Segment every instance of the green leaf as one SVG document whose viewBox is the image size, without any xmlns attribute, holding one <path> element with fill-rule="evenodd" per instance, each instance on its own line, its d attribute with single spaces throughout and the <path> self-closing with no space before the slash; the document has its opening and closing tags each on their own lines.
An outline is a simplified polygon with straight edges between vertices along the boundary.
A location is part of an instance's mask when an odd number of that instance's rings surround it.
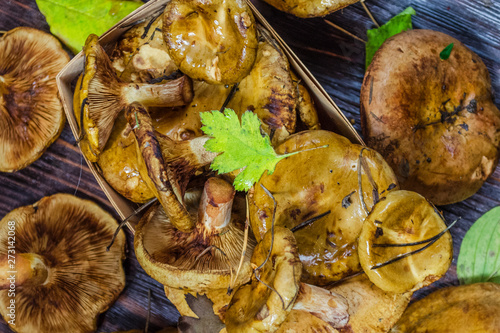
<svg viewBox="0 0 500 333">
<path fill-rule="evenodd" d="M 500 283 L 500 205 L 487 212 L 473 224 L 463 239 L 457 263 L 457 276 L 462 284 L 469 284 L 481 282 L 493 282 Z"/>
<path fill-rule="evenodd" d="M 51 32 L 55 35 L 75 53 L 81 51 L 87 37 L 92 33 L 99 36 L 105 32 L 120 20 L 134 10 L 141 6 L 143 2 L 110 0 L 36 0 L 39 9 L 46 18 L 50 28 Z"/>
<path fill-rule="evenodd" d="M 449 58 L 453 48 L 454 44 L 455 43 L 451 43 L 443 49 L 440 53 L 440 59 L 445 60 L 447 60 Z"/>
<path fill-rule="evenodd" d="M 376 52 L 382 45 L 387 39 L 403 31 L 412 29 L 412 21 L 411 16 L 416 14 L 415 10 L 411 7 L 408 7 L 402 12 L 397 15 L 390 20 L 379 28 L 373 29 L 367 31 L 366 56 L 366 69 L 369 66 Z"/>
<path fill-rule="evenodd" d="M 222 153 L 216 157 L 211 165 L 211 169 L 221 173 L 225 173 L 244 168 L 244 170 L 235 178 L 234 183 L 235 189 L 241 191 L 248 191 L 260 178 L 263 173 L 267 170 L 269 174 L 273 173 L 276 165 L 280 160 L 296 153 L 281 155 L 277 155 L 274 150 L 267 135 L 261 133 L 260 126 L 260 120 L 253 112 L 247 111 L 242 115 L 241 124 L 235 112 L 230 109 L 225 109 L 224 114 L 218 111 L 204 112 L 200 113 L 203 126 L 201 129 L 207 135 L 213 137 L 205 143 L 205 147 L 208 151 Z"/>
</svg>

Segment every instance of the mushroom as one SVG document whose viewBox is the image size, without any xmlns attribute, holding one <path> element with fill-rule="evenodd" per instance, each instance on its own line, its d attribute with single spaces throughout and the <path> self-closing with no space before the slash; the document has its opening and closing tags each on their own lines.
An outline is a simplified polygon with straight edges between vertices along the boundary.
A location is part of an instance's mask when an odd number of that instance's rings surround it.
<svg viewBox="0 0 500 333">
<path fill-rule="evenodd" d="M 302 278 L 304 282 L 320 285 L 343 278 L 361 270 L 357 253 L 358 239 L 364 220 L 375 203 L 388 192 L 397 188 L 397 181 L 393 172 L 380 155 L 374 151 L 351 143 L 345 138 L 329 131 L 304 131 L 291 136 L 275 149 L 278 154 L 307 150 L 280 161 L 272 175 L 263 175 L 259 181 L 249 192 L 249 206 L 251 227 L 258 241 L 271 227 L 273 203 L 260 185 L 274 193 L 277 202 L 276 225 L 292 229 L 297 240 L 299 254 L 304 269 Z M 327 148 L 317 148 L 327 144 Z"/>
<path fill-rule="evenodd" d="M 55 141 L 62 131 L 65 119 L 56 84 L 55 77 L 59 72 L 69 61 L 69 57 L 57 39 L 51 35 L 36 29 L 25 27 L 18 27 L 4 34 L 0 39 L 0 157 L 0 172 L 12 172 L 23 168 L 30 164 L 40 157 L 50 144 Z"/>
<path fill-rule="evenodd" d="M 251 260 L 254 271 L 251 282 L 237 289 L 227 309 L 225 319 L 227 333 L 238 332 L 275 332 L 284 321 L 292 309 L 296 298 L 299 292 L 299 284 L 302 265 L 298 256 L 296 242 L 292 232 L 284 227 L 277 226 L 267 232 L 260 243 L 255 248 Z"/>
<path fill-rule="evenodd" d="M 82 145 L 82 150 L 89 160 L 96 162 L 106 143 L 112 130 L 113 124 L 120 111 L 133 102 L 138 102 L 148 106 L 181 106 L 190 102 L 193 97 L 191 80 L 185 76 L 159 84 L 137 83 L 125 83 L 118 78 L 105 51 L 99 44 L 97 36 L 92 34 L 87 39 L 84 49 L 86 61 L 84 75 L 80 85 L 75 90 L 75 99 L 78 98 L 80 107 L 74 110 L 80 127 L 85 133 L 85 140 Z"/>
<path fill-rule="evenodd" d="M 453 286 L 437 290 L 428 296 L 411 304 L 404 313 L 402 317 L 390 331 L 392 333 L 435 332 L 452 333 L 481 332 L 490 333 L 498 332 L 500 325 L 500 285 L 492 282 L 458 286 Z"/>
<path fill-rule="evenodd" d="M 33 205 L 18 208 L 7 214 L 0 222 L 0 312 L 4 318 L 16 332 L 87 332 L 96 330 L 97 316 L 106 310 L 117 297 L 125 285 L 125 276 L 123 266 L 125 237 L 123 232 L 119 233 L 113 247 L 107 252 L 106 247 L 116 228 L 117 224 L 113 218 L 94 203 L 66 194 L 56 194 L 42 199 Z M 11 325 L 8 306 L 12 304 L 13 297 L 11 288 L 15 290 L 15 323 Z M 7 246 L 15 236 L 15 248 Z"/>
<path fill-rule="evenodd" d="M 298 332 L 305 333 L 337 333 L 339 332 L 326 322 L 320 319 L 316 316 L 307 311 L 302 310 L 298 310 L 292 309 L 286 318 L 286 319 L 280 326 L 276 333 L 294 333 Z"/>
<path fill-rule="evenodd" d="M 134 243 L 137 259 L 146 272 L 156 280 L 165 285 L 167 296 L 183 315 L 195 316 L 187 307 L 185 293 L 204 294 L 214 303 L 214 312 L 220 316 L 224 307 L 228 304 L 231 297 L 228 288 L 235 289 L 250 278 L 251 272 L 249 258 L 254 246 L 254 241 L 250 237 L 241 265 L 240 262 L 244 246 L 245 205 L 243 196 L 235 196 L 234 188 L 227 182 L 219 178 L 212 177 L 206 181 L 202 194 L 198 210 L 191 205 L 187 205 L 188 212 L 199 217 L 190 233 L 179 231 L 173 224 L 161 206 L 152 207 L 143 217 L 137 226 Z"/>
<path fill-rule="evenodd" d="M 305 18 L 325 16 L 333 12 L 341 9 L 359 1 L 360 0 L 263 0 L 279 10 L 292 14 L 298 17 Z"/>
<path fill-rule="evenodd" d="M 188 232 L 195 226 L 195 222 L 188 212 L 183 203 L 183 194 L 190 176 L 197 169 L 210 163 L 216 155 L 205 150 L 203 146 L 209 137 L 200 137 L 190 140 L 178 142 L 174 142 L 166 136 L 154 132 L 151 118 L 143 106 L 136 102 L 126 108 L 125 115 L 136 136 L 138 153 L 139 159 L 139 169 L 148 186 L 159 200 L 174 227 L 183 232 Z"/>
<path fill-rule="evenodd" d="M 214 84 L 233 84 L 238 82 L 250 72 L 255 59 L 257 47 L 257 34 L 255 20 L 250 9 L 244 0 L 233 0 L 229 1 L 221 0 L 174 0 L 169 2 L 165 8 L 163 19 L 163 34 L 171 57 L 182 72 L 196 80 L 202 80 Z"/>
<path fill-rule="evenodd" d="M 426 286 L 435 281 L 445 274 L 451 264 L 453 253 L 451 236 L 442 218 L 433 205 L 420 195 L 414 192 L 401 190 L 388 193 L 385 198 L 376 204 L 364 223 L 358 241 L 358 253 L 361 265 L 364 271 L 373 283 L 384 291 L 401 293 L 416 290 Z"/>
<path fill-rule="evenodd" d="M 443 33 L 427 30 L 411 30 L 399 34 L 387 40 L 377 52 L 365 75 L 361 91 L 361 122 L 364 136 L 369 146 L 381 153 L 394 170 L 403 189 L 416 191 L 438 205 L 443 205 L 458 202 L 474 194 L 494 170 L 498 162 L 500 147 L 500 112 L 493 103 L 490 78 L 486 67 L 479 57 L 459 41 Z M 453 42 L 453 47 L 448 59 L 442 60 L 439 53 Z"/>
<path fill-rule="evenodd" d="M 346 279 L 341 282 L 337 283 L 327 289 L 333 292 L 344 297 L 347 301 L 348 305 L 349 321 L 344 327 L 337 328 L 340 333 L 386 333 L 396 323 L 403 313 L 410 301 L 413 292 L 399 293 L 385 292 L 372 283 L 365 274 Z"/>
<path fill-rule="evenodd" d="M 311 95 L 305 86 L 293 71 L 293 70 L 290 71 L 292 82 L 296 88 L 297 92 L 297 102 L 296 113 L 301 124 L 304 128 L 304 130 L 319 130 L 321 127 L 315 105 Z M 297 123 L 297 128 L 299 125 Z"/>
</svg>

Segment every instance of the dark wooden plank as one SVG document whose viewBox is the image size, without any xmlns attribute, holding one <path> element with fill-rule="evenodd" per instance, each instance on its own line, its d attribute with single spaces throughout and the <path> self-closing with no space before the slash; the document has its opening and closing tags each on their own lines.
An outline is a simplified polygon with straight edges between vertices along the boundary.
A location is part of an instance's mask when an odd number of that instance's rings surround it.
<svg viewBox="0 0 500 333">
<path fill-rule="evenodd" d="M 364 72 L 364 44 L 327 25 L 322 18 L 300 19 L 278 11 L 260 0 L 251 0 L 265 17 L 311 71 L 348 117 L 354 121 L 356 130 L 360 133 L 359 118 L 359 94 Z M 417 11 L 414 21 L 414 27 L 438 30 L 450 34 L 465 43 L 483 59 L 491 74 L 494 94 L 500 95 L 500 2 L 489 0 L 446 0 L 434 1 L 424 0 L 404 1 L 390 0 L 382 1 L 368 0 L 367 4 L 381 24 L 411 4 Z M 62 192 L 74 194 L 78 183 L 77 196 L 95 201 L 102 207 L 113 214 L 113 210 L 85 164 L 81 165 L 81 157 L 67 125 L 61 136 L 40 159 L 27 168 L 12 174 L 0 173 L 0 218 L 16 207 L 33 203 L 46 195 Z M 165 297 L 162 286 L 147 275 L 138 264 L 133 253 L 132 236 L 128 234 L 129 251 L 126 262 L 127 286 L 118 300 L 100 319 L 99 332 L 109 332 L 144 327 L 146 313 L 148 288 L 152 290 L 152 329 L 174 324 L 178 314 Z M 460 244 L 465 233 L 475 220 L 491 208 L 500 204 L 500 167 L 474 196 L 460 203 L 441 207 L 448 221 L 463 217 L 452 231 L 454 247 L 454 265 L 442 280 L 418 293 L 416 297 L 421 297 L 436 288 L 457 283 L 455 266 Z M 34 0 L 0 0 L 0 30 L 9 30 L 17 26 L 31 26 L 48 32 L 49 28 L 43 16 L 38 10 Z M 366 30 L 374 26 L 359 3 L 324 17 L 341 26 L 362 38 L 366 39 Z M 10 331 L 4 322 L 0 320 L 0 332 Z"/>
</svg>

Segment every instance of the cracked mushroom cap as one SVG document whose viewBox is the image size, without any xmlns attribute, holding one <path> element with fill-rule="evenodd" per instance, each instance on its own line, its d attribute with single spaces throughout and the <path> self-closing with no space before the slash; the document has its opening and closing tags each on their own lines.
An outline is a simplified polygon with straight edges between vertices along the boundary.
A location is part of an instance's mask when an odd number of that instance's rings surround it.
<svg viewBox="0 0 500 333">
<path fill-rule="evenodd" d="M 208 290 L 223 289 L 227 290 L 233 283 L 236 287 L 249 279 L 251 273 L 250 258 L 255 242 L 250 238 L 240 273 L 236 277 L 244 243 L 245 206 L 244 199 L 238 196 L 234 197 L 234 189 L 230 184 L 219 178 L 210 178 L 205 185 L 198 209 L 188 206 L 187 208 L 192 215 L 198 215 L 198 220 L 194 228 L 189 232 L 183 232 L 177 229 L 170 221 L 161 206 L 154 206 L 143 217 L 136 228 L 134 243 L 135 250 L 138 261 L 147 273 L 156 280 L 167 286 L 187 291 L 204 292 Z"/>
<path fill-rule="evenodd" d="M 276 148 L 276 153 L 281 154 L 314 148 L 289 157 L 279 162 L 272 175 L 264 175 L 249 193 L 250 220 L 256 239 L 260 240 L 270 228 L 272 219 L 273 202 L 259 184 L 262 184 L 274 194 L 277 202 L 276 224 L 290 229 L 299 228 L 294 233 L 298 246 L 299 255 L 304 267 L 302 279 L 306 282 L 319 285 L 334 281 L 361 270 L 357 253 L 358 239 L 364 220 L 368 214 L 363 207 L 363 200 L 370 211 L 378 197 L 383 197 L 387 192 L 397 188 L 397 181 L 393 172 L 380 155 L 374 151 L 349 142 L 346 138 L 331 132 L 318 130 L 302 132 L 292 135 Z M 301 227 L 306 221 L 321 216 L 317 221 Z M 361 174 L 362 196 L 360 196 L 359 178 Z M 327 144 L 327 148 L 317 148 Z"/>
<path fill-rule="evenodd" d="M 292 14 L 298 17 L 304 18 L 324 16 L 341 9 L 351 4 L 358 2 L 360 0 L 263 0 L 278 9 L 287 13 Z"/>
<path fill-rule="evenodd" d="M 49 145 L 56 140 L 62 130 L 65 119 L 56 84 L 55 77 L 69 61 L 69 57 L 57 39 L 51 35 L 36 29 L 25 27 L 19 27 L 8 32 L 0 38 L 0 157 L 0 172 L 12 172 L 23 168 L 30 164 L 40 157 Z"/>
<path fill-rule="evenodd" d="M 250 9 L 244 0 L 173 0 L 168 3 L 165 9 L 163 19 L 163 33 L 170 55 L 181 71 L 196 80 L 202 80 L 214 84 L 233 84 L 238 82 L 249 73 L 255 59 L 257 47 L 257 31 L 254 17 Z"/>
<path fill-rule="evenodd" d="M 361 91 L 361 123 L 365 140 L 369 146 L 381 153 L 396 173 L 402 189 L 416 191 L 438 205 L 450 204 L 464 200 L 475 193 L 494 170 L 498 162 L 500 147 L 500 112 L 492 101 L 491 84 L 487 68 L 479 57 L 459 41 L 445 34 L 429 30 L 411 30 L 399 34 L 387 40 L 377 52 L 365 75 Z M 440 59 L 440 52 L 451 43 L 455 44 L 447 61 Z"/>
<path fill-rule="evenodd" d="M 117 226 L 117 222 L 113 218 L 94 203 L 66 194 L 57 194 L 42 199 L 34 205 L 17 208 L 5 216 L 0 223 L 0 311 L 5 320 L 9 320 L 7 307 L 10 303 L 8 284 L 6 290 L 5 275 L 8 250 L 7 243 L 10 227 L 15 226 L 15 244 L 17 277 L 16 282 L 16 317 L 15 326 L 10 327 L 17 332 L 51 332 L 87 332 L 96 330 L 97 316 L 109 308 L 125 286 L 125 276 L 122 264 L 124 253 L 125 235 L 121 231 L 109 252 L 105 250 Z"/>
<path fill-rule="evenodd" d="M 297 251 L 297 244 L 291 231 L 283 227 L 276 226 L 273 230 L 266 233 L 262 240 L 255 248 L 251 260 L 254 271 L 251 282 L 240 287 L 235 293 L 226 312 L 225 321 L 228 333 L 237 332 L 275 332 L 285 320 L 291 310 L 299 292 L 301 270 L 302 266 Z"/>
</svg>

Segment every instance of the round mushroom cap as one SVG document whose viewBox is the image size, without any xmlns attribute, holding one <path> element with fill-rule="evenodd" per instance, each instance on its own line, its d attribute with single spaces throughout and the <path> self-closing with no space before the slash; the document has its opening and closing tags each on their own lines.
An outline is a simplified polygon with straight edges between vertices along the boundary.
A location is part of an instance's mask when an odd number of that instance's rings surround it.
<svg viewBox="0 0 500 333">
<path fill-rule="evenodd" d="M 409 291 L 413 291 L 426 286 L 435 281 L 445 274 L 451 264 L 453 256 L 452 240 L 449 232 L 441 233 L 446 230 L 446 226 L 441 215 L 437 211 L 425 198 L 415 192 L 399 190 L 388 193 L 384 200 L 377 203 L 365 221 L 358 241 L 359 245 L 358 250 L 361 266 L 372 282 L 384 291 L 401 293 Z M 422 250 L 406 257 L 402 256 L 420 249 Z M 396 258 L 402 258 L 396 261 L 389 262 Z M 401 246 L 404 244 L 412 244 L 408 246 Z"/>
<path fill-rule="evenodd" d="M 218 234 L 207 233 L 203 225 L 198 222 L 191 232 L 185 233 L 175 228 L 167 217 L 163 209 L 158 205 L 151 208 L 142 218 L 136 228 L 134 243 L 137 259 L 146 272 L 153 278 L 161 283 L 170 287 L 191 291 L 203 292 L 216 289 L 227 289 L 239 266 L 244 240 L 244 226 L 245 220 L 244 199 L 236 196 L 230 222 L 226 230 Z M 237 277 L 236 285 L 247 282 L 251 274 L 250 256 L 255 245 L 253 240 L 249 239 L 244 261 L 241 269 Z M 192 215 L 196 214 L 196 210 L 188 207 Z"/>
<path fill-rule="evenodd" d="M 360 199 L 360 188 L 358 178 L 361 172 L 362 196 L 369 210 L 380 196 L 384 196 L 390 191 L 397 188 L 397 180 L 391 169 L 377 152 L 351 143 L 345 138 L 329 131 L 304 131 L 291 136 L 275 149 L 278 155 L 314 148 L 289 157 L 280 161 L 272 175 L 265 174 L 249 193 L 249 206 L 251 227 L 258 241 L 270 229 L 272 218 L 273 202 L 261 187 L 261 184 L 274 194 L 277 204 L 275 222 L 277 226 L 284 226 L 291 229 L 312 218 L 327 214 L 312 223 L 295 231 L 300 257 L 304 267 L 302 279 L 309 283 L 319 285 L 340 279 L 361 270 L 357 253 L 358 237 L 367 214 Z M 360 159 L 365 167 L 360 166 Z M 318 148 L 325 145 L 329 147 Z"/>
<path fill-rule="evenodd" d="M 9 222 L 15 221 L 16 254 L 27 253 L 36 254 L 44 259 L 48 272 L 47 280 L 42 285 L 20 286 L 16 287 L 16 325 L 11 327 L 15 332 L 38 333 L 69 332 L 85 332 L 95 331 L 97 327 L 97 316 L 109 308 L 125 286 L 125 275 L 122 265 L 124 256 L 125 234 L 120 232 L 109 252 L 105 250 L 117 226 L 116 220 L 94 203 L 66 194 L 56 194 L 42 199 L 33 205 L 18 208 L 7 214 L 0 222 L 0 257 L 8 253 Z M 9 290 L 0 290 L 0 313 L 8 322 L 8 306 L 10 302 Z"/>
<path fill-rule="evenodd" d="M 298 17 L 304 18 L 324 16 L 359 1 L 360 0 L 263 0 L 279 10 L 292 14 Z"/>
<path fill-rule="evenodd" d="M 391 330 L 390 333 L 414 333 L 421 332 L 454 333 L 478 332 L 493 333 L 498 332 L 500 325 L 500 285 L 495 283 L 479 283 L 470 285 L 454 286 L 437 290 L 428 296 L 410 305 L 401 318 Z"/>
<path fill-rule="evenodd" d="M 255 59 L 257 48 L 257 31 L 254 17 L 250 9 L 244 0 L 173 0 L 168 3 L 164 11 L 163 24 L 163 33 L 170 55 L 182 72 L 196 80 L 202 80 L 215 84 L 233 84 L 238 82 L 249 73 Z"/>
<path fill-rule="evenodd" d="M 350 278 L 329 288 L 329 290 L 343 296 L 347 300 L 348 306 L 349 320 L 346 326 L 338 329 L 340 333 L 386 333 L 396 323 L 403 313 L 410 301 L 413 292 L 399 293 L 385 292 L 372 283 L 365 274 Z"/>
<path fill-rule="evenodd" d="M 275 332 L 285 320 L 287 316 L 293 308 L 293 304 L 299 292 L 300 286 L 301 263 L 297 251 L 297 244 L 291 231 L 283 227 L 276 226 L 265 234 L 262 241 L 255 247 L 251 261 L 254 268 L 254 274 L 250 283 L 240 287 L 235 293 L 226 312 L 225 321 L 228 333 L 237 332 Z"/>
<path fill-rule="evenodd" d="M 377 52 L 365 75 L 361 91 L 361 122 L 364 136 L 368 145 L 382 154 L 397 175 L 402 188 L 420 193 L 438 205 L 451 204 L 465 199 L 474 194 L 494 170 L 498 162 L 500 147 L 500 112 L 492 102 L 491 84 L 487 68 L 478 56 L 459 41 L 443 33 L 427 30 L 411 30 L 399 34 L 387 40 Z M 440 52 L 451 43 L 455 44 L 449 57 L 446 61 L 440 58 Z"/>
<path fill-rule="evenodd" d="M 39 158 L 50 144 L 55 141 L 61 132 L 65 121 L 62 105 L 59 99 L 55 77 L 69 61 L 69 57 L 57 39 L 51 35 L 36 29 L 25 27 L 19 27 L 8 32 L 0 38 L 0 157 L 0 172 L 12 172 L 24 168 Z"/>
</svg>

